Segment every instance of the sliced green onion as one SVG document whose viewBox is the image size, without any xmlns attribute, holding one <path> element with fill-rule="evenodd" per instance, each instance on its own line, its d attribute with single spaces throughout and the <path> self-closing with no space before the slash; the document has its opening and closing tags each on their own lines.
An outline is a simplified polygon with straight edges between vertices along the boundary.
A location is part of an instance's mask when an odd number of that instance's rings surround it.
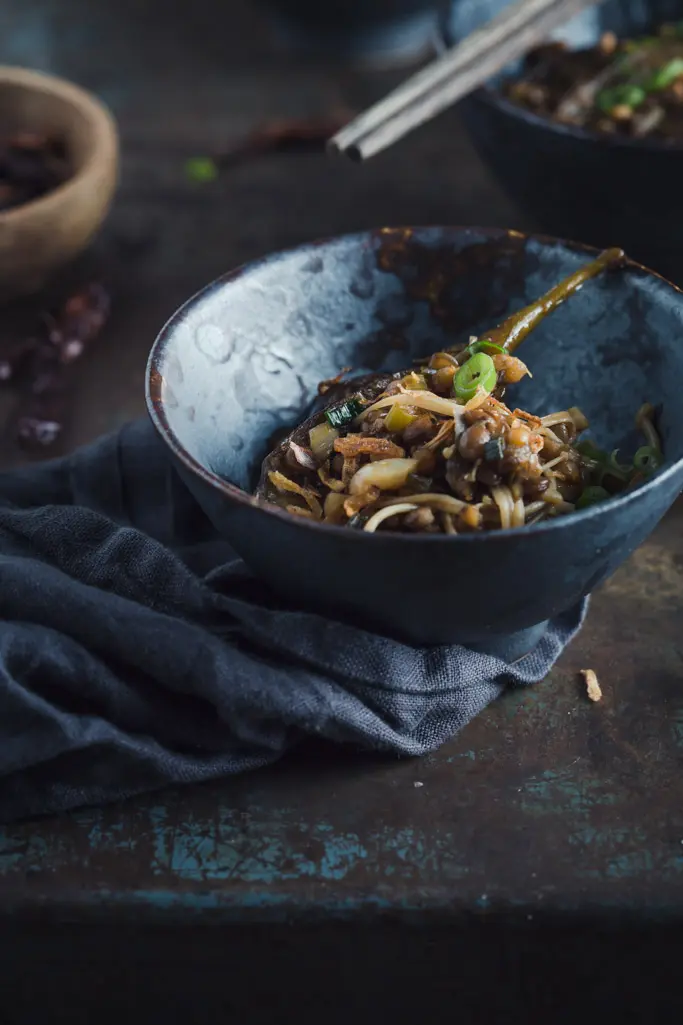
<svg viewBox="0 0 683 1025">
<path fill-rule="evenodd" d="M 363 410 L 363 404 L 356 398 L 351 398 L 336 406 L 331 407 L 325 411 L 325 416 L 328 422 L 333 428 L 338 429 L 347 425 L 353 421 Z"/>
<path fill-rule="evenodd" d="M 331 427 L 329 423 L 325 422 L 317 425 L 309 430 L 309 443 L 314 456 L 318 463 L 323 463 L 332 454 L 334 442 L 339 436 L 338 431 Z"/>
<path fill-rule="evenodd" d="M 634 53 L 641 49 L 644 49 L 661 44 L 661 38 L 657 36 L 645 36 L 635 40 L 626 40 L 622 45 L 623 48 L 627 55 Z"/>
<path fill-rule="evenodd" d="M 641 87 L 631 83 L 625 83 L 603 90 L 598 94 L 596 102 L 601 111 L 608 114 L 616 107 L 622 105 L 635 108 L 642 104 L 646 98 L 646 91 Z"/>
<path fill-rule="evenodd" d="M 653 473 L 661 466 L 662 459 L 660 451 L 653 446 L 643 446 L 636 451 L 634 458 L 634 465 L 635 469 L 646 474 Z"/>
<path fill-rule="evenodd" d="M 187 160 L 185 166 L 185 172 L 187 177 L 191 180 L 198 183 L 204 183 L 212 181 L 216 179 L 218 175 L 218 168 L 214 160 L 209 157 L 195 157 Z"/>
<path fill-rule="evenodd" d="M 597 476 L 601 481 L 604 476 L 608 475 L 625 482 L 629 479 L 633 468 L 627 464 L 620 464 L 617 459 L 619 449 L 608 453 L 597 447 L 589 438 L 578 443 L 574 448 L 583 456 L 598 464 Z"/>
<path fill-rule="evenodd" d="M 395 403 L 391 408 L 384 421 L 384 425 L 389 432 L 399 432 L 403 430 L 415 420 L 416 416 L 410 413 L 399 405 Z"/>
<path fill-rule="evenodd" d="M 609 492 L 604 488 L 600 486 L 588 486 L 582 493 L 576 503 L 576 509 L 583 509 L 606 500 L 610 497 Z"/>
<path fill-rule="evenodd" d="M 606 471 L 617 478 L 627 479 L 632 470 L 632 466 L 628 464 L 620 464 L 617 458 L 619 450 L 615 448 L 608 456 L 606 462 Z"/>
<path fill-rule="evenodd" d="M 467 346 L 467 350 L 470 354 L 474 354 L 482 352 L 489 353 L 500 353 L 504 354 L 506 350 L 503 346 L 493 342 L 489 339 L 479 339 Z"/>
<path fill-rule="evenodd" d="M 483 448 L 483 459 L 488 462 L 498 461 L 504 457 L 505 451 L 505 445 L 504 440 L 500 437 L 493 438 L 486 442 Z"/>
<path fill-rule="evenodd" d="M 401 379 L 401 383 L 406 389 L 413 390 L 428 390 L 428 386 L 424 376 L 422 373 L 418 373 L 412 371 Z"/>
<path fill-rule="evenodd" d="M 647 82 L 647 89 L 650 91 L 660 91 L 666 89 L 683 74 L 683 57 L 677 57 L 670 60 L 656 71 Z"/>
<path fill-rule="evenodd" d="M 453 386 L 456 399 L 464 404 L 476 395 L 478 388 L 482 388 L 489 393 L 495 388 L 497 381 L 497 373 L 492 358 L 485 353 L 479 352 L 471 357 L 456 373 Z"/>
<path fill-rule="evenodd" d="M 608 458 L 607 453 L 602 450 L 589 439 L 585 439 L 575 445 L 575 449 L 582 455 L 594 461 L 602 463 Z"/>
</svg>

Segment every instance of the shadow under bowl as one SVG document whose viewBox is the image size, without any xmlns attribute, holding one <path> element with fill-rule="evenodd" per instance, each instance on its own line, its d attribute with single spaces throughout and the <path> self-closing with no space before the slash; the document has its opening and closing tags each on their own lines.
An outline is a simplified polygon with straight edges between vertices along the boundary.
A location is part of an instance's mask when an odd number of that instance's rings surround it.
<svg viewBox="0 0 683 1025">
<path fill-rule="evenodd" d="M 562 125 L 538 116 L 507 100 L 499 89 L 501 78 L 472 93 L 461 105 L 462 116 L 478 152 L 492 170 L 506 192 L 543 231 L 601 246 L 620 245 L 633 257 L 679 283 L 683 283 L 683 145 L 654 140 L 619 138 Z M 603 5 L 587 10 L 571 24 L 565 34 L 570 45 L 588 46 L 598 41 L 602 31 L 613 30 L 621 37 L 641 35 L 657 25 L 683 16 L 679 0 L 609 0 Z M 501 0 L 482 0 L 476 6 L 476 25 L 495 15 L 504 5 Z"/>
<path fill-rule="evenodd" d="M 596 441 L 609 450 L 632 441 L 634 414 L 645 400 L 656 404 L 666 460 L 661 471 L 640 488 L 582 512 L 522 529 L 452 537 L 367 533 L 314 523 L 258 503 L 250 494 L 274 432 L 300 423 L 319 383 L 349 364 L 359 370 L 399 370 L 415 358 L 485 330 L 592 258 L 593 251 L 576 244 L 495 229 L 449 228 L 383 229 L 326 241 L 271 256 L 230 273 L 191 298 L 164 327 L 151 350 L 146 380 L 148 412 L 175 459 L 180 474 L 219 531 L 274 590 L 301 605 L 416 644 L 463 643 L 493 652 L 527 651 L 538 625 L 566 610 L 607 578 L 652 530 L 683 486 L 683 293 L 636 263 L 597 278 L 547 318 L 523 344 L 523 356 L 535 376 L 510 390 L 511 403 L 541 414 L 579 404 L 588 416 Z"/>
</svg>

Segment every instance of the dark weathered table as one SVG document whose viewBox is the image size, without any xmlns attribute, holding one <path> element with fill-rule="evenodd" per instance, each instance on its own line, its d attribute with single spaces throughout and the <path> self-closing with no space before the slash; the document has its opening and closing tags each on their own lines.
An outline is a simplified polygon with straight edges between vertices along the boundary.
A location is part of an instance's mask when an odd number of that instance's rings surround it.
<svg viewBox="0 0 683 1025">
<path fill-rule="evenodd" d="M 385 1021 L 539 1022 L 555 1025 L 618 1015 L 621 1021 L 669 1025 L 682 1019 L 678 983 L 683 903 L 683 785 L 679 773 L 683 741 L 683 519 L 679 504 L 651 539 L 594 599 L 587 628 L 543 685 L 506 697 L 436 755 L 418 762 L 362 758 L 347 752 L 311 749 L 265 773 L 0 830 L 0 1021 L 9 1022 L 220 1021 L 250 1023 Z M 72 447 L 143 412 L 143 367 L 154 334 L 174 308 L 196 288 L 243 260 L 305 239 L 385 223 L 468 222 L 527 227 L 498 191 L 464 139 L 456 114 L 445 117 L 363 169 L 317 156 L 272 157 L 234 171 L 212 186 L 197 187 L 183 178 L 184 157 L 211 150 L 264 118 L 320 111 L 340 102 L 363 104 L 386 89 L 390 78 L 293 65 L 272 52 L 255 13 L 235 0 L 88 3 L 84 0 L 5 0 L 0 16 L 3 59 L 58 71 L 95 89 L 111 104 L 120 121 L 123 146 L 122 187 L 107 230 L 81 271 L 101 271 L 116 293 L 112 325 L 78 370 L 74 418 L 64 444 Z M 576 674 L 591 666 L 601 678 L 605 700 L 591 705 Z M 0 333 L 6 334 L 30 312 L 20 309 L 0 316 Z M 1 452 L 5 466 L 20 458 L 6 441 Z"/>
</svg>

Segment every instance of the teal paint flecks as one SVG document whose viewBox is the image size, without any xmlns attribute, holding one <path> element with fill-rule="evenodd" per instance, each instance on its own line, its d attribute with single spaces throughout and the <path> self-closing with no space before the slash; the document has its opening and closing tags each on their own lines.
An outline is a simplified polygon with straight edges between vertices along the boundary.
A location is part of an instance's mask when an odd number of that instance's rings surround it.
<svg viewBox="0 0 683 1025">
<path fill-rule="evenodd" d="M 372 832 L 362 843 L 356 832 L 335 833 L 329 823 L 292 822 L 286 811 L 266 817 L 256 808 L 247 817 L 222 808 L 207 831 L 207 823 L 187 821 L 180 828 L 167 823 L 165 809 L 157 808 L 150 813 L 154 824 L 154 853 L 152 868 L 154 875 L 207 881 L 232 880 L 256 884 L 267 884 L 307 878 L 328 881 L 344 879 L 361 865 L 380 882 L 383 877 L 415 878 L 422 871 L 443 868 L 447 879 L 466 875 L 465 862 L 458 862 L 458 847 L 451 833 L 436 840 L 410 828 Z"/>
<path fill-rule="evenodd" d="M 520 803 L 525 810 L 534 814 L 556 814 L 561 810 L 580 816 L 589 812 L 596 806 L 614 805 L 616 797 L 599 778 L 592 780 L 574 778 L 567 770 L 546 770 L 524 782 L 520 790 Z"/>
</svg>

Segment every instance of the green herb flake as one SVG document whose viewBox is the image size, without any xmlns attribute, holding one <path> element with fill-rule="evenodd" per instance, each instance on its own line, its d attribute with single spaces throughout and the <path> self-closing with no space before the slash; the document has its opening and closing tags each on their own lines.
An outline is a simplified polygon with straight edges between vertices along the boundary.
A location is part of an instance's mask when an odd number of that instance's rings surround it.
<svg viewBox="0 0 683 1025">
<path fill-rule="evenodd" d="M 646 100 L 646 91 L 641 87 L 632 83 L 624 83 L 601 91 L 598 95 L 596 101 L 599 108 L 603 113 L 610 114 L 616 107 L 625 106 L 633 109 L 641 105 Z"/>
<path fill-rule="evenodd" d="M 654 473 L 661 465 L 662 459 L 660 451 L 653 446 L 643 446 L 636 451 L 634 458 L 634 466 L 636 470 L 646 474 Z"/>
<path fill-rule="evenodd" d="M 647 85 L 648 91 L 661 91 L 665 90 L 677 80 L 683 73 L 683 58 L 677 57 L 670 60 L 656 71 L 648 81 Z"/>
<path fill-rule="evenodd" d="M 493 438 L 486 442 L 483 448 L 483 457 L 484 461 L 491 462 L 497 461 L 503 458 L 505 454 L 505 443 L 501 437 Z"/>
<path fill-rule="evenodd" d="M 209 157 L 194 157 L 187 160 L 185 166 L 185 172 L 188 179 L 196 183 L 207 183 L 215 180 L 218 176 L 218 168 L 215 161 Z"/>
<path fill-rule="evenodd" d="M 325 416 L 328 422 L 333 428 L 338 429 L 346 426 L 352 422 L 363 410 L 363 406 L 359 399 L 355 398 L 350 398 L 344 402 L 325 411 Z"/>
<path fill-rule="evenodd" d="M 608 499 L 610 496 L 608 491 L 604 488 L 600 486 L 589 486 L 583 491 L 576 503 L 576 509 L 584 509 Z"/>
<path fill-rule="evenodd" d="M 453 380 L 453 391 L 457 401 L 464 404 L 474 397 L 480 387 L 489 394 L 496 388 L 497 374 L 492 358 L 483 352 L 478 352 L 460 367 Z"/>
<path fill-rule="evenodd" d="M 619 449 L 615 449 L 610 454 L 598 448 L 590 439 L 586 439 L 576 444 L 575 449 L 585 458 L 597 464 L 594 474 L 600 483 L 606 475 L 624 482 L 628 481 L 633 471 L 633 467 L 628 464 L 620 464 L 617 458 Z"/>
<path fill-rule="evenodd" d="M 504 354 L 506 350 L 503 346 L 493 342 L 489 339 L 483 338 L 485 339 L 478 339 L 470 344 L 467 348 L 468 352 L 473 355 L 477 353 L 482 352 L 489 354 L 491 353 Z"/>
</svg>

